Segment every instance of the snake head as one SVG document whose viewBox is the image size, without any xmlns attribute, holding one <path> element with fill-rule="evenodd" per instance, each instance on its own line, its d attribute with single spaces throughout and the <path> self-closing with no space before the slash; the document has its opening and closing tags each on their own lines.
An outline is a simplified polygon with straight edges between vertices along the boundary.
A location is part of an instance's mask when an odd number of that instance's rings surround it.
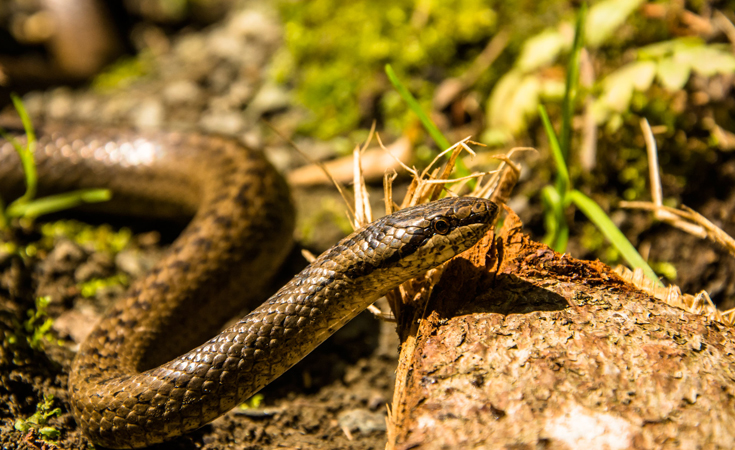
<svg viewBox="0 0 735 450">
<path fill-rule="evenodd" d="M 368 276 L 381 284 L 399 284 L 443 263 L 454 256 L 467 250 L 482 238 L 492 226 L 499 211 L 498 204 L 485 199 L 466 197 L 459 198 L 446 198 L 433 202 L 404 209 L 374 222 L 345 239 L 337 245 L 338 250 L 354 256 L 343 261 L 349 266 L 345 273 L 349 278 L 356 279 Z"/>
</svg>

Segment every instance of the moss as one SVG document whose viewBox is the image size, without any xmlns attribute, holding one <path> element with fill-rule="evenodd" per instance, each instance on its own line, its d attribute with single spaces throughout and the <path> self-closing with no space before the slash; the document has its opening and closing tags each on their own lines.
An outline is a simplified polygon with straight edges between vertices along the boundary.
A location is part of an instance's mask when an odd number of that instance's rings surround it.
<svg viewBox="0 0 735 450">
<path fill-rule="evenodd" d="M 349 2 L 325 0 L 317 2 L 281 2 L 280 8 L 285 24 L 286 52 L 277 57 L 273 74 L 279 82 L 296 82 L 298 99 L 313 112 L 313 117 L 300 129 L 321 138 L 329 138 L 353 129 L 359 125 L 362 117 L 382 117 L 393 131 L 400 130 L 410 116 L 402 103 L 388 96 L 380 101 L 377 96 L 388 88 L 382 69 L 386 63 L 391 63 L 399 76 L 426 103 L 433 92 L 433 80 L 439 80 L 462 73 L 497 29 L 497 15 L 489 4 L 481 0 L 449 0 L 442 2 L 398 0 L 360 0 Z"/>
<path fill-rule="evenodd" d="M 78 286 L 83 297 L 90 298 L 95 296 L 99 290 L 117 286 L 126 287 L 129 283 L 129 279 L 127 275 L 123 273 L 119 273 L 107 278 L 96 278 L 83 283 Z"/>
<path fill-rule="evenodd" d="M 43 400 L 38 403 L 34 414 L 27 419 L 19 419 L 15 421 L 14 428 L 19 431 L 26 433 L 32 430 L 39 435 L 41 441 L 52 447 L 49 448 L 56 448 L 57 443 L 53 441 L 59 438 L 60 432 L 54 427 L 47 425 L 50 418 L 61 415 L 61 408 L 54 407 L 54 395 L 44 395 Z"/>
<path fill-rule="evenodd" d="M 47 343 L 53 343 L 58 344 L 62 343 L 56 339 L 54 333 L 52 332 L 53 320 L 49 317 L 47 312 L 51 297 L 45 296 L 36 298 L 36 307 L 27 311 L 28 319 L 22 324 L 16 323 L 14 327 L 17 333 L 13 334 L 6 335 L 7 343 L 11 345 L 20 345 L 24 339 L 30 348 L 37 351 L 42 351 Z"/>
<path fill-rule="evenodd" d="M 90 247 L 96 251 L 114 254 L 119 252 L 129 245 L 132 237 L 131 229 L 123 228 L 119 230 L 115 230 L 109 225 L 103 225 L 95 226 L 72 220 L 59 220 L 61 221 L 43 224 L 41 228 L 42 238 L 40 245 L 46 248 L 51 248 L 58 237 L 63 236 L 68 238 L 80 245 Z"/>
<path fill-rule="evenodd" d="M 153 70 L 155 64 L 153 55 L 149 52 L 143 51 L 139 55 L 132 57 L 122 58 L 109 66 L 93 80 L 92 85 L 93 89 L 99 92 L 106 92 L 126 87 L 132 84 L 137 80 L 150 74 Z"/>
</svg>

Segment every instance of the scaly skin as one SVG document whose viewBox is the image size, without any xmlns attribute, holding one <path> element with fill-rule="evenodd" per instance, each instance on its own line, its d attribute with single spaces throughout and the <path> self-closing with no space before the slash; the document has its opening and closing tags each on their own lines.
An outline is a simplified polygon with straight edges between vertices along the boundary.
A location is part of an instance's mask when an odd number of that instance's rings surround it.
<svg viewBox="0 0 735 450">
<path fill-rule="evenodd" d="M 499 208 L 491 201 L 472 198 L 450 198 L 403 210 L 379 220 L 348 236 L 318 258 L 267 301 L 214 338 L 168 362 L 161 361 L 161 354 L 180 354 L 192 347 L 192 331 L 201 321 L 220 321 L 232 312 L 217 302 L 257 297 L 289 248 L 293 215 L 285 185 L 261 155 L 224 138 L 162 134 L 140 137 L 117 131 L 91 137 L 87 130 L 71 130 L 41 138 L 37 153 L 40 180 L 48 183 L 50 189 L 109 186 L 119 200 L 113 207 L 127 206 L 131 213 L 142 213 L 140 206 L 154 204 L 159 215 L 169 216 L 179 212 L 195 214 L 193 220 L 150 274 L 132 286 L 126 298 L 112 307 L 80 348 L 69 378 L 72 412 L 87 436 L 95 443 L 114 448 L 136 448 L 158 443 L 195 429 L 218 417 L 271 382 L 386 292 L 436 266 L 474 245 L 490 228 Z M 8 146 L 0 142 L 0 180 L 2 192 L 18 190 L 19 168 Z M 174 338 L 166 347 L 161 337 Z"/>
</svg>

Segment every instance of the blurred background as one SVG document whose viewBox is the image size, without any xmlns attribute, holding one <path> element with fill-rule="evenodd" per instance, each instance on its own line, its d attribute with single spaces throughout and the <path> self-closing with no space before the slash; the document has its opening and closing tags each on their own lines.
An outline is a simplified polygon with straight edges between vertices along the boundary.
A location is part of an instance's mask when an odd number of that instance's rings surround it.
<svg viewBox="0 0 735 450">
<path fill-rule="evenodd" d="M 564 98 L 571 57 L 576 68 L 566 160 L 573 187 L 595 200 L 635 246 L 659 276 L 691 293 L 706 289 L 723 310 L 735 306 L 735 263 L 725 250 L 653 220 L 650 213 L 619 209 L 619 201 L 650 200 L 648 165 L 640 118 L 649 120 L 658 145 L 664 205 L 689 205 L 731 234 L 735 233 L 735 98 L 732 94 L 735 77 L 735 3 L 731 1 L 676 1 L 608 0 L 589 3 L 584 19 L 580 52 L 572 52 L 580 1 L 401 0 L 302 0 L 4 0 L 0 5 L 0 107 L 11 117 L 9 92 L 19 93 L 34 120 L 65 121 L 149 129 L 174 129 L 231 135 L 263 150 L 287 174 L 306 163 L 270 127 L 291 139 L 314 160 L 340 159 L 366 138 L 373 121 L 385 144 L 394 144 L 406 162 L 422 167 L 436 155 L 438 148 L 386 75 L 387 63 L 451 143 L 468 136 L 488 147 L 476 147 L 479 156 L 465 163 L 473 170 L 486 170 L 496 164 L 488 157 L 516 146 L 533 146 L 539 151 L 518 157 L 524 169 L 510 204 L 520 215 L 531 235 L 579 258 L 599 258 L 612 265 L 625 261 L 586 217 L 570 206 L 563 210 L 570 238 L 559 247 L 551 234 L 541 191 L 555 182 L 556 171 L 538 109 L 544 105 L 557 132 L 563 127 Z M 306 246 L 321 251 L 350 229 L 332 187 L 292 177 L 300 213 L 298 238 Z M 375 203 L 380 204 L 381 167 L 374 169 Z"/>
</svg>

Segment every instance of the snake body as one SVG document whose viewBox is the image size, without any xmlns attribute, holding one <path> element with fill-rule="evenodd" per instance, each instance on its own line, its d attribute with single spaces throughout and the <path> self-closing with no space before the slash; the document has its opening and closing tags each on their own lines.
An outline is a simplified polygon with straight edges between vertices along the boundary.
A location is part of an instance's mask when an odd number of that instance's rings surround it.
<svg viewBox="0 0 735 450">
<path fill-rule="evenodd" d="M 227 138 L 182 134 L 139 135 L 123 131 L 91 132 L 83 128 L 43 131 L 35 153 L 40 180 L 48 192 L 87 187 L 110 187 L 116 200 L 111 206 L 134 214 L 155 213 L 160 216 L 193 215 L 193 219 L 152 271 L 132 286 L 125 299 L 113 305 L 82 345 L 76 357 L 68 380 L 72 411 L 81 429 L 94 443 L 113 448 L 137 448 L 161 442 L 198 428 L 231 409 L 279 376 L 387 291 L 466 250 L 486 234 L 499 210 L 495 203 L 476 198 L 449 198 L 397 212 L 356 231 L 325 252 L 275 294 L 236 323 L 194 349 L 189 349 L 207 338 L 194 332 L 202 322 L 223 322 L 245 299 L 256 300 L 265 291 L 270 275 L 281 264 L 291 244 L 293 213 L 285 183 L 261 154 Z M 0 141 L 0 188 L 3 194 L 18 193 L 23 183 L 18 162 L 9 144 Z M 160 359 L 181 353 L 172 360 Z"/>
</svg>

